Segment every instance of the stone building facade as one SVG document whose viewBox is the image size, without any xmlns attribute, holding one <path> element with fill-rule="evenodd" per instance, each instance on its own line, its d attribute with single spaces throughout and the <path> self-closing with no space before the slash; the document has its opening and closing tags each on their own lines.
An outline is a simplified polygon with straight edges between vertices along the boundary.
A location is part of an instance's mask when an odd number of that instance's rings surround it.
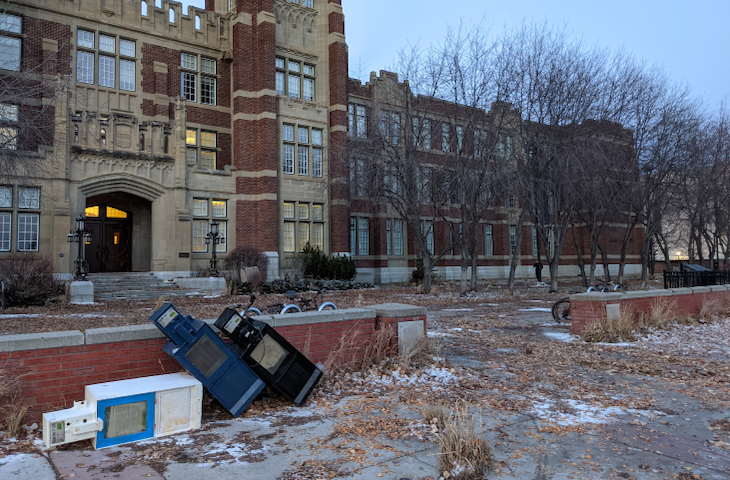
<svg viewBox="0 0 730 480">
<path fill-rule="evenodd" d="M 0 173 L 0 253 L 39 252 L 53 258 L 58 273 L 72 273 L 76 253 L 66 238 L 77 217 L 84 216 L 92 236 L 86 254 L 92 272 L 149 271 L 162 278 L 193 275 L 208 264 L 213 247 L 204 240 L 214 220 L 227 241 L 216 248 L 222 258 L 237 246 L 254 247 L 269 256 L 269 276 L 278 277 L 281 261 L 309 243 L 330 254 L 354 254 L 364 279 L 384 282 L 406 280 L 414 261 L 405 231 L 405 250 L 396 258 L 387 258 L 384 241 L 385 217 L 368 231 L 373 251 L 361 256 L 351 245 L 353 208 L 347 162 L 330 160 L 346 157 L 350 105 L 367 102 L 366 88 L 348 81 L 348 62 L 341 0 L 206 0 L 204 9 L 190 7 L 184 12 L 180 3 L 168 0 L 12 0 L 3 11 L 0 26 L 0 77 L 20 77 L 43 83 L 64 94 L 45 98 L 0 98 L 0 127 L 11 130 L 17 117 L 40 104 L 49 106 L 46 119 L 53 134 L 30 145 L 19 129 L 17 142 L 9 146 L 15 154 L 35 159 L 45 167 L 23 177 Z M 484 270 L 485 276 L 503 276 L 503 225 L 494 225 L 496 270 Z M 447 271 L 452 259 L 441 265 Z"/>
</svg>

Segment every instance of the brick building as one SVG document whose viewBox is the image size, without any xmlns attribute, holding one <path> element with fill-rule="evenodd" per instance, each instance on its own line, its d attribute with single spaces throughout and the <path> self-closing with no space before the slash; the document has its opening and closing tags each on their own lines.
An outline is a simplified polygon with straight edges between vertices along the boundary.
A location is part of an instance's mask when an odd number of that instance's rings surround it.
<svg viewBox="0 0 730 480">
<path fill-rule="evenodd" d="M 349 137 L 358 136 L 359 115 L 369 107 L 378 76 L 364 86 L 348 80 L 348 63 L 341 0 L 206 0 L 205 10 L 166 0 L 12 0 L 0 20 L 0 76 L 20 77 L 64 91 L 62 95 L 41 98 L 0 98 L 0 132 L 19 135 L 3 146 L 15 155 L 36 159 L 45 166 L 29 176 L 0 175 L 0 252 L 37 251 L 53 258 L 57 272 L 71 273 L 76 254 L 66 237 L 77 216 L 84 216 L 92 236 L 86 250 L 91 272 L 150 271 L 163 278 L 186 276 L 206 267 L 213 247 L 204 241 L 213 220 L 227 241 L 216 248 L 220 257 L 239 245 L 255 247 L 269 256 L 270 276 L 278 276 L 280 261 L 309 243 L 331 254 L 354 254 L 363 279 L 381 282 L 406 280 L 415 260 L 407 230 L 399 229 L 399 247 L 395 252 L 387 248 L 385 232 L 396 228 L 387 215 L 353 203 L 349 165 L 333 158 L 344 158 Z M 491 225 L 492 247 L 480 260 L 483 276 L 504 277 L 509 245 L 509 212 L 503 212 Z M 39 105 L 47 106 L 45 120 L 53 133 L 28 142 L 19 118 Z M 439 267 L 446 278 L 453 277 L 455 257 L 446 256 Z M 524 265 L 532 265 L 532 247 L 523 241 Z M 367 251 L 356 244 L 367 237 Z M 356 218 L 371 218 L 367 226 Z M 628 263 L 636 263 L 633 250 Z"/>
</svg>

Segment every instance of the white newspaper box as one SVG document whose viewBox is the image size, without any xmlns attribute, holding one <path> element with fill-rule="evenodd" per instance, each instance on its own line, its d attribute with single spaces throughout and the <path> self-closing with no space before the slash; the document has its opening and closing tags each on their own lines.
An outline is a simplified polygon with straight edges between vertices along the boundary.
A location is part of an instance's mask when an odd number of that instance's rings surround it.
<svg viewBox="0 0 730 480">
<path fill-rule="evenodd" d="M 75 402 L 73 408 L 43 414 L 43 432 L 44 442 L 49 447 L 91 438 L 94 448 L 102 448 L 155 437 L 160 437 L 201 427 L 203 386 L 199 381 L 184 372 L 89 385 L 85 390 L 85 402 Z"/>
</svg>

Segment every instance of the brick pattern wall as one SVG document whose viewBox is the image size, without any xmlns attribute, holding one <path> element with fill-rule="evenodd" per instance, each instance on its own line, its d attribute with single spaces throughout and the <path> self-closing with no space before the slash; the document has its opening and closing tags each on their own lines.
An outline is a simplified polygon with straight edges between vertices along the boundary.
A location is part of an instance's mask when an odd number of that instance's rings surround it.
<svg viewBox="0 0 730 480">
<path fill-rule="evenodd" d="M 167 355 L 162 349 L 167 342 L 166 338 L 155 339 L 19 351 L 0 353 L 0 365 L 7 373 L 22 375 L 25 382 L 24 400 L 31 406 L 30 415 L 33 421 L 39 421 L 44 412 L 72 406 L 74 401 L 83 400 L 85 385 L 184 371 L 175 359 Z M 423 320 L 425 329 L 426 316 L 417 317 L 377 318 L 277 327 L 277 331 L 315 363 L 326 361 L 332 351 L 337 351 L 335 364 L 345 365 L 362 360 L 366 349 L 378 325 L 382 323 L 393 325 L 396 336 L 392 341 L 392 346 L 398 351 L 397 323 L 401 321 Z M 344 339 L 345 348 L 339 350 L 340 339 Z"/>
<path fill-rule="evenodd" d="M 22 67 L 24 71 L 29 71 L 52 75 L 70 75 L 72 71 L 71 62 L 72 31 L 70 26 L 26 16 L 23 20 L 23 31 L 24 35 L 22 57 Z M 43 50 L 43 39 L 55 40 L 58 44 L 58 52 L 54 53 Z"/>
<path fill-rule="evenodd" d="M 653 297 L 648 291 L 646 296 L 638 298 L 613 298 L 609 297 L 605 300 L 596 299 L 596 295 L 588 295 L 584 301 L 578 296 L 571 297 L 571 329 L 573 334 L 582 335 L 587 325 L 606 316 L 606 304 L 619 304 L 622 311 L 626 309 L 635 312 L 649 312 L 656 302 L 669 302 L 672 307 L 672 311 L 682 316 L 697 316 L 706 302 L 715 301 L 721 303 L 730 297 L 730 291 L 704 291 L 710 287 L 695 287 L 692 293 L 679 293 L 671 295 L 666 295 L 663 290 Z"/>
</svg>

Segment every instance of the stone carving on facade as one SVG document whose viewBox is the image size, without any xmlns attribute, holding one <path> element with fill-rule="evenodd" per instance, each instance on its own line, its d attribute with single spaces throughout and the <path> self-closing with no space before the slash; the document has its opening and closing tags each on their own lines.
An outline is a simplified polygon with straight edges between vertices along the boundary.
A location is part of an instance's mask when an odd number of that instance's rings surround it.
<svg viewBox="0 0 730 480">
<path fill-rule="evenodd" d="M 286 44 L 290 46 L 297 47 L 307 50 L 314 50 L 316 46 L 316 19 L 318 12 L 311 8 L 303 6 L 297 3 L 281 0 L 275 0 L 273 11 L 277 22 L 276 35 L 277 44 Z"/>
</svg>

